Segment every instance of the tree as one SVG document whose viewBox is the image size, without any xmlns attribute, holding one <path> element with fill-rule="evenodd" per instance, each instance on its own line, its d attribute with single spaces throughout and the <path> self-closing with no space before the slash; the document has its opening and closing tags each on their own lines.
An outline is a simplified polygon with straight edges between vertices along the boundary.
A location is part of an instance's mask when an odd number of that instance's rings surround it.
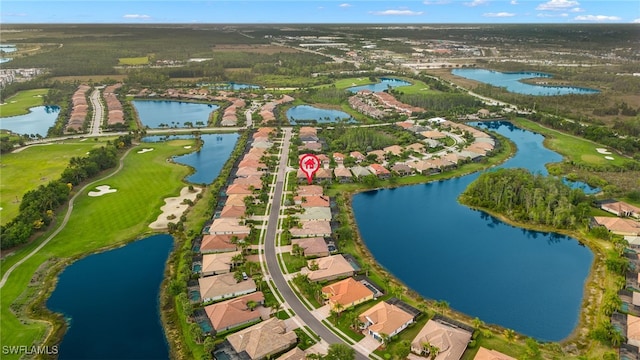
<svg viewBox="0 0 640 360">
<path fill-rule="evenodd" d="M 449 304 L 447 301 L 443 300 L 440 300 L 436 302 L 436 306 L 441 314 L 445 314 L 449 308 Z"/>
<path fill-rule="evenodd" d="M 202 342 L 203 332 L 200 326 L 196 323 L 192 323 L 189 327 L 189 331 L 193 339 L 198 343 Z"/>
<path fill-rule="evenodd" d="M 380 333 L 379 335 L 382 343 L 385 347 L 388 345 L 391 339 L 391 338 L 388 334 L 384 333 Z"/>
<path fill-rule="evenodd" d="M 253 311 L 258 305 L 257 301 L 251 300 L 247 302 L 247 308 L 251 311 Z"/>
<path fill-rule="evenodd" d="M 329 345 L 328 352 L 324 359 L 327 360 L 355 360 L 355 350 L 351 347 L 343 343 L 335 343 Z"/>
<path fill-rule="evenodd" d="M 410 341 L 405 339 L 399 342 L 395 349 L 395 354 L 396 358 L 401 359 L 406 359 L 409 355 L 411 351 L 411 343 Z"/>
<path fill-rule="evenodd" d="M 510 329 L 505 329 L 503 332 L 503 334 L 508 342 L 511 343 L 515 340 L 516 336 L 516 334 L 514 330 Z"/>
</svg>

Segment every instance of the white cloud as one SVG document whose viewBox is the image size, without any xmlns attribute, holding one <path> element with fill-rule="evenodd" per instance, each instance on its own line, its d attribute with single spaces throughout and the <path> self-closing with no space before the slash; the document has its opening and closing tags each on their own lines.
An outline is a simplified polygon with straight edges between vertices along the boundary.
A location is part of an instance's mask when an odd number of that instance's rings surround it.
<svg viewBox="0 0 640 360">
<path fill-rule="evenodd" d="M 369 13 L 371 14 L 381 16 L 413 16 L 422 15 L 423 13 L 422 11 L 402 10 L 397 10 L 389 9 L 391 10 L 377 11 L 373 11 Z"/>
<path fill-rule="evenodd" d="M 581 8 L 577 7 L 575 8 L 573 8 L 569 11 L 574 12 L 584 12 L 585 10 Z"/>
<path fill-rule="evenodd" d="M 470 2 L 465 2 L 464 5 L 468 6 L 473 7 L 485 4 L 489 1 L 486 0 L 474 0 Z"/>
<path fill-rule="evenodd" d="M 425 5 L 443 5 L 451 3 L 451 0 L 426 0 L 422 2 Z"/>
<path fill-rule="evenodd" d="M 504 17 L 512 17 L 516 15 L 513 13 L 503 12 L 499 12 L 497 13 L 484 13 L 483 16 L 486 17 L 499 17 L 497 18 Z"/>
<path fill-rule="evenodd" d="M 544 18 L 550 18 L 563 17 L 567 17 L 569 16 L 568 13 L 559 13 L 561 14 L 556 13 L 552 14 L 548 13 L 541 13 L 537 14 L 537 17 Z"/>
<path fill-rule="evenodd" d="M 518 4 L 517 0 L 511 0 L 510 4 L 513 5 L 518 5 Z"/>
<path fill-rule="evenodd" d="M 574 17 L 574 20 L 581 21 L 603 22 L 604 21 L 619 21 L 622 19 L 621 18 L 617 16 L 595 15 L 582 15 Z"/>
<path fill-rule="evenodd" d="M 351 4 L 347 3 L 343 3 L 338 6 L 342 8 L 347 8 L 352 6 Z"/>
<path fill-rule="evenodd" d="M 640 23 L 640 18 L 636 18 L 638 19 L 635 19 L 631 22 L 634 23 Z"/>
<path fill-rule="evenodd" d="M 141 14 L 127 14 L 123 16 L 123 18 L 130 19 L 150 19 L 151 17 L 152 16 Z"/>
<path fill-rule="evenodd" d="M 561 11 L 570 8 L 576 7 L 580 4 L 576 1 L 572 0 L 551 0 L 541 4 L 535 10 L 542 10 Z"/>
</svg>

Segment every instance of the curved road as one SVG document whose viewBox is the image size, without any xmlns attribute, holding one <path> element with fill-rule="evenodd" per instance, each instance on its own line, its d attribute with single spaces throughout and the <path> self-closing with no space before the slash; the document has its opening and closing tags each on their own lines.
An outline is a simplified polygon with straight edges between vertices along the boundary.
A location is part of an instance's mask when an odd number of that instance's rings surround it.
<svg viewBox="0 0 640 360">
<path fill-rule="evenodd" d="M 123 167 L 125 158 L 133 148 L 133 147 L 126 151 L 120 159 L 118 168 L 113 172 L 102 178 L 91 182 L 82 187 L 69 201 L 67 211 L 59 227 L 46 239 L 31 252 L 17 262 L 7 270 L 0 281 L 0 289 L 2 288 L 11 274 L 16 268 L 29 259 L 45 246 L 64 229 L 72 213 L 74 205 L 74 200 L 79 196 L 84 193 L 84 191 L 95 183 L 109 178 L 118 173 Z"/>
<path fill-rule="evenodd" d="M 284 136 L 281 155 L 277 173 L 272 207 L 269 216 L 265 239 L 265 255 L 266 265 L 270 275 L 278 290 L 288 305 L 303 322 L 319 336 L 329 344 L 336 343 L 343 343 L 345 342 L 331 331 L 312 314 L 301 302 L 293 292 L 283 274 L 278 264 L 276 252 L 276 236 L 281 204 L 288 157 L 291 135 L 292 137 L 291 128 L 283 128 Z M 356 350 L 356 359 L 361 360 L 367 360 L 367 356 L 359 352 L 357 348 L 351 345 L 347 344 Z"/>
</svg>

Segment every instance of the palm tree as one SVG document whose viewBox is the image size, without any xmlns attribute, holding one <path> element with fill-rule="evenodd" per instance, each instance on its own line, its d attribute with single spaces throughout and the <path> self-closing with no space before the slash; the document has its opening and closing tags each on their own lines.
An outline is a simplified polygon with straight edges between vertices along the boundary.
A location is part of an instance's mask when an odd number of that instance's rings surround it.
<svg viewBox="0 0 640 360">
<path fill-rule="evenodd" d="M 252 277 L 257 286 L 259 292 L 260 291 L 261 291 L 262 284 L 264 275 L 260 272 L 257 273 L 252 276 Z"/>
<path fill-rule="evenodd" d="M 442 315 L 444 315 L 449 308 L 449 304 L 447 301 L 443 300 L 440 300 L 436 302 L 436 306 L 439 310 Z"/>
<path fill-rule="evenodd" d="M 384 333 L 380 333 L 379 336 L 381 341 L 385 347 L 387 346 L 391 339 L 391 338 L 388 334 Z"/>
<path fill-rule="evenodd" d="M 484 322 L 480 319 L 477 317 L 473 319 L 473 324 L 475 329 L 480 329 L 480 327 L 484 325 Z"/>
<path fill-rule="evenodd" d="M 244 257 L 241 252 L 240 254 L 234 255 L 231 259 L 232 265 L 231 263 L 232 268 L 234 268 L 240 264 L 242 264 L 244 261 Z"/>
<path fill-rule="evenodd" d="M 508 342 L 511 343 L 515 340 L 516 336 L 516 334 L 514 330 L 510 329 L 505 329 L 503 332 L 504 335 Z"/>
<path fill-rule="evenodd" d="M 344 305 L 343 305 L 340 303 L 335 303 L 333 307 L 338 314 L 339 317 L 344 309 Z"/>
<path fill-rule="evenodd" d="M 246 305 L 249 310 L 252 311 L 258 306 L 258 304 L 257 302 L 253 300 L 249 300 Z"/>
</svg>

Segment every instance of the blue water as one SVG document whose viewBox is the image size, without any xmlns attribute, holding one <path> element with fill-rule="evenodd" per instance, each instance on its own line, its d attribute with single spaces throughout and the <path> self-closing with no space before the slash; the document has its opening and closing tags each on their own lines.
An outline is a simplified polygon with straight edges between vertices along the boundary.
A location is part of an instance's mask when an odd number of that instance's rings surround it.
<svg viewBox="0 0 640 360">
<path fill-rule="evenodd" d="M 598 90 L 580 87 L 564 86 L 556 86 L 534 85 L 519 81 L 524 79 L 539 78 L 551 78 L 552 76 L 548 74 L 532 72 L 511 72 L 505 73 L 483 69 L 466 69 L 453 69 L 451 74 L 455 75 L 500 87 L 504 87 L 511 92 L 528 95 L 545 96 L 576 94 L 595 94 L 600 92 Z"/>
<path fill-rule="evenodd" d="M 2 44 L 1 46 L 0 44 L 0 49 L 2 52 L 9 53 L 17 51 L 17 49 L 16 45 L 6 44 Z"/>
<path fill-rule="evenodd" d="M 132 103 L 138 113 L 140 120 L 144 126 L 151 128 L 160 128 L 162 123 L 171 127 L 185 127 L 184 122 L 192 122 L 195 128 L 196 122 L 201 121 L 206 125 L 211 113 L 220 107 L 216 105 L 184 102 L 178 101 L 161 101 L 155 100 L 151 101 L 145 100 L 134 100 Z"/>
<path fill-rule="evenodd" d="M 348 90 L 354 93 L 363 90 L 369 90 L 375 92 L 381 92 L 388 89 L 389 87 L 393 88 L 398 87 L 411 85 L 411 83 L 403 80 L 392 78 L 380 78 L 380 83 L 359 86 L 353 87 L 348 88 Z"/>
<path fill-rule="evenodd" d="M 337 122 L 340 120 L 347 120 L 352 123 L 353 119 L 349 114 L 339 110 L 319 108 L 307 105 L 298 105 L 287 110 L 286 115 L 290 123 L 294 125 L 299 121 L 304 120 L 314 120 L 320 123 L 328 123 Z"/>
<path fill-rule="evenodd" d="M 27 114 L 9 117 L 4 117 L 0 118 L 0 129 L 9 130 L 18 134 L 39 134 L 43 137 L 47 135 L 48 129 L 53 126 L 58 116 L 60 108 L 57 106 L 38 106 L 28 109 L 31 111 Z M 2 113 L 2 109 L 0 106 L 0 116 Z"/>
<path fill-rule="evenodd" d="M 70 318 L 70 325 L 59 347 L 59 359 L 165 359 L 169 357 L 168 347 L 161 324 L 159 313 L 159 292 L 166 261 L 173 246 L 173 239 L 170 235 L 162 234 L 148 237 L 119 248 L 102 253 L 91 255 L 72 264 L 61 273 L 55 290 L 47 302 L 47 307 L 53 311 L 63 313 L 66 318 Z"/>
<path fill-rule="evenodd" d="M 262 86 L 257 85 L 231 82 L 227 82 L 229 83 L 224 83 L 220 84 L 220 83 L 215 84 L 205 83 L 198 83 L 197 86 L 200 87 L 208 87 L 213 89 L 234 91 L 237 90 L 256 89 L 260 89 Z"/>
<path fill-rule="evenodd" d="M 210 184 L 219 175 L 220 171 L 232 152 L 239 137 L 236 132 L 231 134 L 204 134 L 200 136 L 204 143 L 200 150 L 185 155 L 174 157 L 175 162 L 187 165 L 194 168 L 196 171 L 185 179 L 193 184 Z"/>
<path fill-rule="evenodd" d="M 578 323 L 585 281 L 593 260 L 592 252 L 574 239 L 559 234 L 531 231 L 511 226 L 483 212 L 469 209 L 457 202 L 458 195 L 480 175 L 476 173 L 453 179 L 418 185 L 360 193 L 353 197 L 354 213 L 362 238 L 378 262 L 411 288 L 427 298 L 447 301 L 452 308 L 489 323 L 499 324 L 540 340 L 557 341 L 567 337 Z M 543 164 L 559 160 L 561 156 L 543 147 L 541 135 L 517 128 L 508 123 L 494 121 L 489 127 L 509 138 L 518 146 L 518 152 L 501 167 L 524 167 L 533 172 L 547 174 Z"/>
</svg>

